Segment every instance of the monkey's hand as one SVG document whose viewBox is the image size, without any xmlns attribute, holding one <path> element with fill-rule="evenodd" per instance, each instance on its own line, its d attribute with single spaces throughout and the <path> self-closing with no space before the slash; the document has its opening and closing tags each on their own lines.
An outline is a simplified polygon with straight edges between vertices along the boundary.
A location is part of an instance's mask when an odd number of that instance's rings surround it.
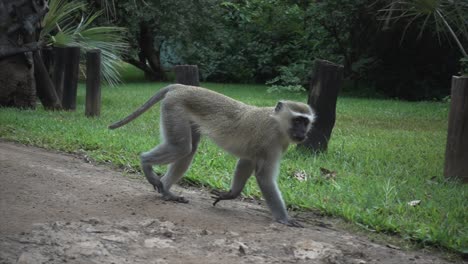
<svg viewBox="0 0 468 264">
<path fill-rule="evenodd" d="M 216 190 L 211 191 L 211 193 L 215 195 L 210 197 L 216 200 L 213 202 L 213 206 L 215 206 L 219 201 L 224 200 L 229 200 L 237 198 L 238 195 L 233 194 L 231 191 L 225 192 L 220 191 Z"/>
<path fill-rule="evenodd" d="M 280 219 L 276 220 L 277 222 L 291 227 L 304 228 L 304 227 L 301 223 L 296 220 L 291 218 L 286 218 L 288 219 Z"/>
</svg>

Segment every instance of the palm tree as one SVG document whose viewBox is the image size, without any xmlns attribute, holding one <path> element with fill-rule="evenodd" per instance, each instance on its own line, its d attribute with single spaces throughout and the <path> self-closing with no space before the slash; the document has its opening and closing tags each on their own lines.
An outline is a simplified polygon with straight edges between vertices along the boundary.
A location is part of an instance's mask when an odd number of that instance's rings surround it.
<svg viewBox="0 0 468 264">
<path fill-rule="evenodd" d="M 382 18 L 387 26 L 393 21 L 398 21 L 405 20 L 406 25 L 403 32 L 403 39 L 409 27 L 415 24 L 416 21 L 421 22 L 417 25 L 420 27 L 419 38 L 430 24 L 439 37 L 443 34 L 454 41 L 462 55 L 462 62 L 468 62 L 468 57 L 466 44 L 468 41 L 468 31 L 467 27 L 468 15 L 468 2 L 456 0 L 391 0 L 385 9 L 380 10 L 383 14 Z M 468 73 L 468 69 L 462 69 L 462 73 Z"/>
</svg>

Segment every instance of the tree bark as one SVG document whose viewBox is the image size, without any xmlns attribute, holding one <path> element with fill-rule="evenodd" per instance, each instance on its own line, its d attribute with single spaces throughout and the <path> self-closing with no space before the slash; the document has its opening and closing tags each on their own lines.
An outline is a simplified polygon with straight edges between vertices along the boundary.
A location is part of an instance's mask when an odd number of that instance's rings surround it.
<svg viewBox="0 0 468 264">
<path fill-rule="evenodd" d="M 36 106 L 36 94 L 34 74 L 34 69 L 32 59 L 32 54 L 29 52 L 27 53 L 8 57 L 0 60 L 0 106 L 4 106 L 21 108 L 34 109 Z"/>
<path fill-rule="evenodd" d="M 312 128 L 309 132 L 307 140 L 299 146 L 313 151 L 314 152 L 322 152 L 327 150 L 328 145 L 335 122 L 336 116 L 336 104 L 338 95 L 343 78 L 343 66 L 339 65 L 323 60 L 315 60 L 315 71 L 310 82 L 310 87 L 309 92 L 308 103 L 315 111 L 317 116 Z"/>
<path fill-rule="evenodd" d="M 85 113 L 87 117 L 92 117 L 100 115 L 101 101 L 101 88 L 100 84 L 101 78 L 101 54 L 100 50 L 93 50 L 87 52 L 86 59 L 86 73 L 87 71 L 86 80 L 86 106 Z"/>
<path fill-rule="evenodd" d="M 176 79 L 175 82 L 181 84 L 194 86 L 198 86 L 200 85 L 199 80 L 199 73 L 197 65 L 178 65 L 174 67 L 175 75 Z"/>
<path fill-rule="evenodd" d="M 36 104 L 36 91 L 43 105 L 48 109 L 60 109 L 60 102 L 56 96 L 54 88 L 39 51 L 43 44 L 36 38 L 40 30 L 40 22 L 43 17 L 48 11 L 47 2 L 43 0 L 18 0 L 16 1 L 0 0 L 0 63 L 2 70 L 0 76 L 0 105 L 4 105 L 25 108 L 34 108 Z"/>
<path fill-rule="evenodd" d="M 451 103 L 449 115 L 448 130 L 445 159 L 444 176 L 447 178 L 458 178 L 464 183 L 468 183 L 468 77 L 461 77 L 455 76 L 452 78 L 451 97 Z"/>
</svg>

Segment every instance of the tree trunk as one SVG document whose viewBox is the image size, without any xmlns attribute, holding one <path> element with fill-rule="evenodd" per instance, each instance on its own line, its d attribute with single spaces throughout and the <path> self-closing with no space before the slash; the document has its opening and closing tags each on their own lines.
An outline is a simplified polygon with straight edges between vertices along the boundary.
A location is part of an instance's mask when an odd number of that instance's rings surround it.
<svg viewBox="0 0 468 264">
<path fill-rule="evenodd" d="M 310 82 L 308 104 L 315 110 L 317 117 L 312 129 L 309 131 L 307 140 L 303 143 L 300 146 L 315 152 L 322 152 L 327 150 L 328 145 L 335 122 L 336 116 L 336 104 L 338 95 L 343 77 L 343 66 L 339 65 L 323 60 L 315 60 L 315 71 Z"/>
<path fill-rule="evenodd" d="M 36 94 L 34 74 L 34 69 L 32 61 L 32 56 L 31 51 L 27 53 L 13 56 L 0 60 L 0 106 L 34 109 L 36 106 Z"/>
<path fill-rule="evenodd" d="M 468 77 L 461 77 L 455 76 L 452 78 L 451 97 L 451 103 L 449 116 L 448 131 L 446 149 L 444 175 L 448 178 L 459 178 L 463 183 L 468 183 Z"/>
<path fill-rule="evenodd" d="M 60 108 L 60 102 L 58 99 L 49 75 L 38 49 L 43 45 L 38 41 L 36 37 L 40 31 L 40 22 L 43 17 L 48 11 L 47 2 L 43 0 L 20 0 L 14 1 L 0 0 L 0 63 L 2 70 L 0 74 L 0 105 L 11 106 L 23 108 L 34 108 L 36 104 L 36 92 L 45 108 L 52 109 L 56 109 Z"/>
<path fill-rule="evenodd" d="M 154 37 L 151 30 L 147 24 L 141 21 L 140 26 L 140 32 L 139 41 L 138 41 L 141 52 L 139 55 L 140 59 L 140 62 L 144 63 L 148 62 L 150 68 L 152 69 L 153 73 L 150 77 L 153 80 L 159 81 L 166 80 L 166 76 L 164 71 L 161 65 L 160 58 L 160 49 L 155 50 Z M 145 75 L 149 74 L 145 70 Z"/>
<path fill-rule="evenodd" d="M 174 67 L 175 75 L 176 78 L 175 82 L 181 84 L 195 86 L 199 86 L 199 73 L 197 65 L 178 65 Z"/>
</svg>

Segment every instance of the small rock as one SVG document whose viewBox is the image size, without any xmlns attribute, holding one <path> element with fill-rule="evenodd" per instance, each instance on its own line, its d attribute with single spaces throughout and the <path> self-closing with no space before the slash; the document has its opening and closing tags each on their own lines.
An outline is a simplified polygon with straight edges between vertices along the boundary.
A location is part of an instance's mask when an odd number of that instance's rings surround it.
<svg viewBox="0 0 468 264">
<path fill-rule="evenodd" d="M 226 235 L 235 236 L 239 236 L 240 234 L 236 232 L 230 231 L 229 231 L 225 233 Z"/>
<path fill-rule="evenodd" d="M 169 221 L 163 221 L 165 222 L 161 222 L 160 226 L 162 227 L 160 228 L 170 229 L 168 230 L 175 228 L 175 224 Z"/>
<path fill-rule="evenodd" d="M 172 241 L 168 239 L 152 238 L 148 239 L 147 238 L 144 242 L 144 246 L 147 248 L 173 248 Z"/>
<path fill-rule="evenodd" d="M 244 247 L 241 245 L 239 245 L 239 255 L 241 256 L 245 256 L 246 254 Z"/>
<path fill-rule="evenodd" d="M 127 239 L 121 236 L 114 235 L 111 235 L 107 236 L 103 236 L 102 239 L 113 242 L 121 243 L 125 243 L 127 240 Z"/>
<path fill-rule="evenodd" d="M 31 264 L 42 263 L 43 259 L 43 257 L 27 252 L 23 252 L 18 259 L 16 263 L 17 264 Z"/>
<path fill-rule="evenodd" d="M 149 220 L 142 221 L 138 224 L 141 226 L 145 227 L 149 227 L 156 223 L 156 220 L 152 219 L 147 219 Z"/>
<path fill-rule="evenodd" d="M 326 259 L 330 260 L 335 259 L 342 256 L 342 252 L 336 249 L 333 245 L 325 243 L 321 243 L 310 240 L 304 240 L 298 242 L 294 244 L 294 257 L 297 259 L 303 260 Z"/>
<path fill-rule="evenodd" d="M 82 219 L 79 221 L 86 223 L 93 225 L 93 226 L 96 225 L 100 223 L 99 219 L 94 218 L 91 218 L 87 219 Z"/>
<path fill-rule="evenodd" d="M 77 243 L 67 250 L 66 253 L 69 256 L 79 257 L 84 256 L 90 257 L 91 256 L 101 256 L 109 253 L 104 247 L 102 243 L 98 241 L 83 241 L 85 242 L 81 242 Z"/>
<path fill-rule="evenodd" d="M 205 229 L 203 229 L 200 233 L 200 235 L 204 235 L 203 236 L 212 234 L 213 233 Z"/>
<path fill-rule="evenodd" d="M 174 233 L 170 231 L 166 231 L 163 233 L 163 237 L 164 236 L 168 238 L 172 238 L 174 235 Z"/>
</svg>

